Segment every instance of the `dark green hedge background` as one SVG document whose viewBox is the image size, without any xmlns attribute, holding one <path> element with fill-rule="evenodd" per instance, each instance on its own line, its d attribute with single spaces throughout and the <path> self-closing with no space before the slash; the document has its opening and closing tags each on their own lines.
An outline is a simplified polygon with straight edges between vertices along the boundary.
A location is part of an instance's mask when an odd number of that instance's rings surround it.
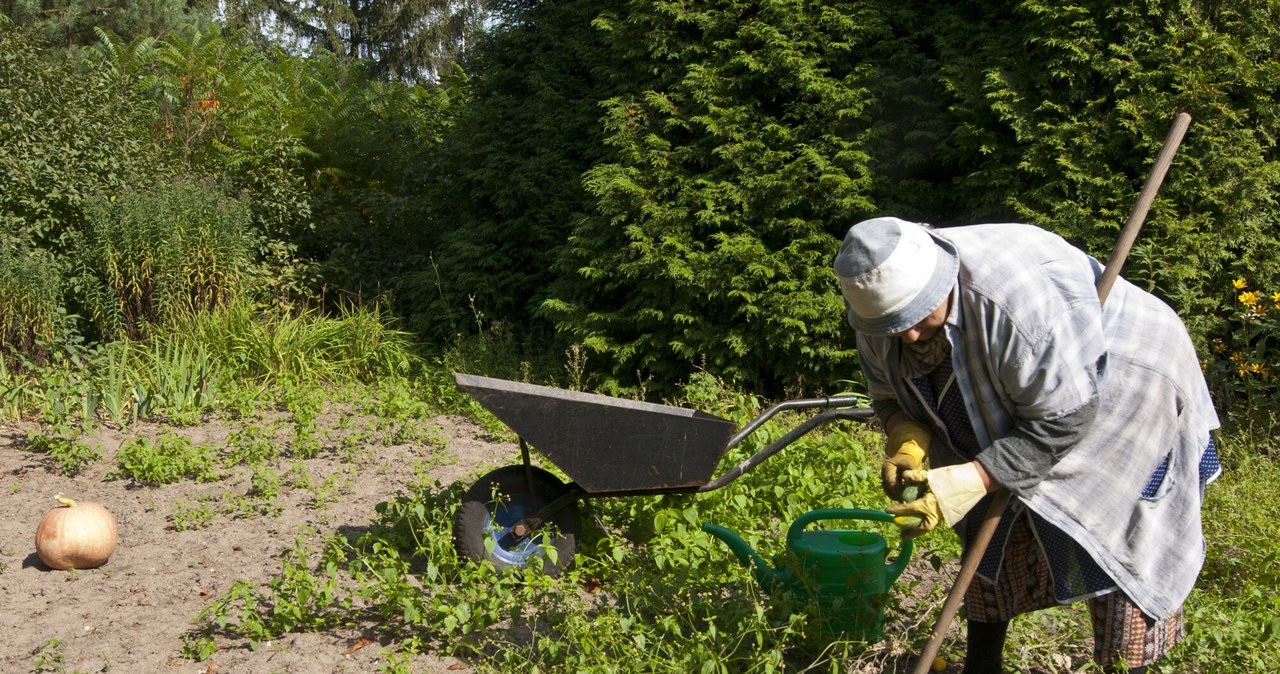
<svg viewBox="0 0 1280 674">
<path fill-rule="evenodd" d="M 860 219 L 887 213 L 947 225 L 1016 220 L 1048 227 L 1105 260 L 1177 112 L 1189 112 L 1194 121 L 1124 270 L 1126 277 L 1168 299 L 1202 345 L 1229 333 L 1235 277 L 1270 288 L 1277 280 L 1277 91 L 1280 87 L 1280 3 L 1267 1 L 981 2 L 874 0 L 855 2 L 506 1 L 449 74 L 426 82 L 394 77 L 360 59 L 279 51 L 246 31 L 165 32 L 158 42 L 229 75 L 211 85 L 228 113 L 180 145 L 155 126 L 209 98 L 163 95 L 156 78 L 180 76 L 178 65 L 141 59 L 138 35 L 117 41 L 117 52 L 81 63 L 54 59 L 33 27 L 0 26 L 0 166 L 6 174 L 0 206 L 7 260 L 18 250 L 72 252 L 83 224 L 79 203 L 117 190 L 133 171 L 180 180 L 212 178 L 253 215 L 257 263 L 274 265 L 263 294 L 330 306 L 354 299 L 384 303 L 430 344 L 446 344 L 465 334 L 502 329 L 531 349 L 554 354 L 579 343 L 597 385 L 661 390 L 699 368 L 770 394 L 843 388 L 857 369 L 830 263 L 842 232 Z M 43 95 L 77 67 L 98 73 L 55 100 Z M 87 284 L 67 282 L 60 295 L 73 310 Z M 240 53 L 234 63 L 204 48 L 214 38 Z M 45 47 L 39 63 L 24 50 Z"/>
</svg>

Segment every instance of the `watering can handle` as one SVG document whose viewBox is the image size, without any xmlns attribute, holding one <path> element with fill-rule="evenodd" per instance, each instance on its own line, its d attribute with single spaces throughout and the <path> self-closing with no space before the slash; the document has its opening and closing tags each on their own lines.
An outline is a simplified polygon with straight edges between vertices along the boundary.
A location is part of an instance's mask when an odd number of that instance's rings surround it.
<svg viewBox="0 0 1280 674">
<path fill-rule="evenodd" d="M 885 522 L 893 522 L 893 516 L 882 510 L 855 509 L 849 508 L 831 508 L 815 510 L 805 513 L 792 523 L 788 530 L 787 537 L 787 543 L 789 547 L 796 543 L 807 526 L 813 522 L 825 520 L 865 520 Z"/>
<path fill-rule="evenodd" d="M 817 521 L 828 520 L 866 520 L 893 523 L 894 516 L 882 510 L 840 508 L 811 510 L 798 518 L 789 528 L 787 534 L 787 545 L 790 549 L 797 543 L 807 525 Z M 914 541 L 910 539 L 902 540 L 900 551 L 896 560 L 888 566 L 889 581 L 894 582 L 904 569 L 913 551 Z"/>
</svg>

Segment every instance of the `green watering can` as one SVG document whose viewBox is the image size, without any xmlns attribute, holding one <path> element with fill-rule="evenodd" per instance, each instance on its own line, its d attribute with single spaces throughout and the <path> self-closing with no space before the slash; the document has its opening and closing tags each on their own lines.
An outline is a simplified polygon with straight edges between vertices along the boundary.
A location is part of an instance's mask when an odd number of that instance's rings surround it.
<svg viewBox="0 0 1280 674">
<path fill-rule="evenodd" d="M 903 540 L 897 559 L 891 564 L 886 563 L 888 545 L 878 533 L 853 530 L 804 530 L 809 524 L 824 520 L 863 520 L 893 522 L 893 516 L 883 511 L 856 509 L 818 509 L 803 515 L 788 528 L 786 552 L 775 557 L 775 566 L 771 567 L 737 534 L 721 526 L 704 522 L 703 531 L 724 541 L 742 563 L 752 569 L 762 588 L 770 594 L 789 591 L 798 597 L 807 597 L 814 602 L 820 622 L 820 637 L 828 640 L 843 639 L 873 643 L 881 641 L 883 610 L 890 588 L 904 570 L 913 549 L 913 540 Z"/>
</svg>

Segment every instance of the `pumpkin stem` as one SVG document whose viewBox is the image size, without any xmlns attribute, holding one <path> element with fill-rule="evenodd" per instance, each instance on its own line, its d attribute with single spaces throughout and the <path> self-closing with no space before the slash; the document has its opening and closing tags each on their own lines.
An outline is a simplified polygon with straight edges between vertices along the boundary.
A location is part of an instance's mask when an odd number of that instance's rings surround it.
<svg viewBox="0 0 1280 674">
<path fill-rule="evenodd" d="M 62 495 L 63 494 L 57 494 L 54 498 L 58 501 L 63 505 L 69 507 L 73 507 L 77 505 L 75 501 Z"/>
</svg>

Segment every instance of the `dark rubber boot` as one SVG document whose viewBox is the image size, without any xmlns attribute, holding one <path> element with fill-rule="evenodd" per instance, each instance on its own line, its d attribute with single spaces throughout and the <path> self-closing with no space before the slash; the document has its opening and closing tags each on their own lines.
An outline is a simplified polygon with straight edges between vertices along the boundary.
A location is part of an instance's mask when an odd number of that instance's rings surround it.
<svg viewBox="0 0 1280 674">
<path fill-rule="evenodd" d="M 1001 674 L 1003 659 L 1002 655 L 1009 622 L 994 622 L 996 623 L 970 621 L 968 625 L 965 664 L 962 674 Z"/>
</svg>

